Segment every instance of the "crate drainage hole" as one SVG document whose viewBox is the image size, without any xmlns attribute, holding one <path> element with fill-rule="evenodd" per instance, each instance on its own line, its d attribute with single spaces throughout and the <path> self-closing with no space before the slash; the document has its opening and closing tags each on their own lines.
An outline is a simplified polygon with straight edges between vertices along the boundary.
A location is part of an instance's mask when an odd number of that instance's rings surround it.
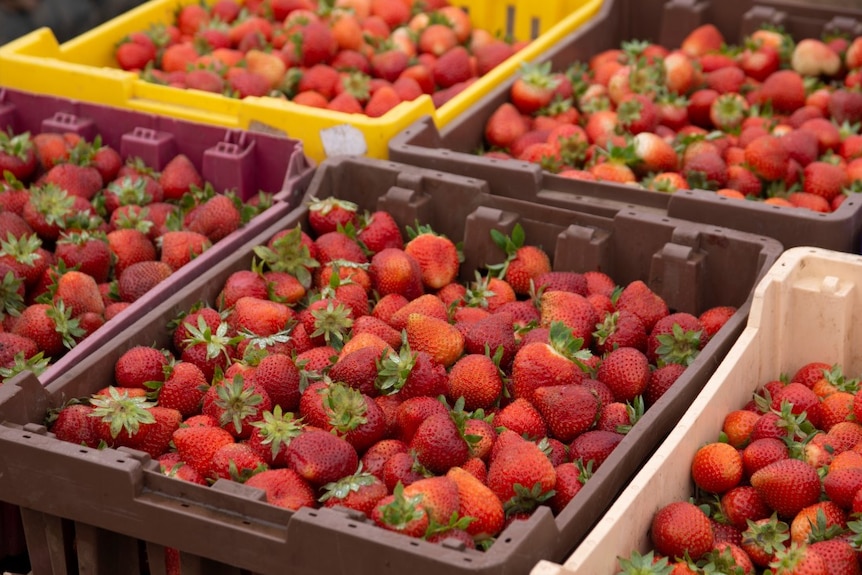
<svg viewBox="0 0 862 575">
<path fill-rule="evenodd" d="M 125 463 L 125 460 L 123 459 L 117 459 L 116 462 L 119 463 Z"/>
<path fill-rule="evenodd" d="M 180 503 L 181 507 L 185 508 L 189 508 L 191 506 L 187 503 Z"/>
<path fill-rule="evenodd" d="M 410 541 L 409 544 L 414 547 L 418 547 L 419 545 L 419 543 L 414 541 Z"/>
<path fill-rule="evenodd" d="M 358 527 L 357 524 L 351 523 L 350 524 L 349 522 L 348 527 L 354 529 Z"/>
</svg>

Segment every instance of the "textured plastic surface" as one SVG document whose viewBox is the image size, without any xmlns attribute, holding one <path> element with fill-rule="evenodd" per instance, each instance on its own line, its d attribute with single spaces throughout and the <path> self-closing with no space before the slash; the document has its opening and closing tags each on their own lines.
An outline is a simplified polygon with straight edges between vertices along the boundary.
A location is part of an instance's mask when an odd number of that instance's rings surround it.
<svg viewBox="0 0 862 575">
<path fill-rule="evenodd" d="M 548 49 L 561 38 L 586 22 L 601 6 L 603 0 L 552 0 L 541 2 L 526 0 L 459 0 L 452 3 L 469 11 L 474 26 L 501 33 L 511 32 L 519 39 L 534 39 L 529 45 L 435 111 L 429 95 L 403 103 L 379 118 L 321 110 L 269 97 L 237 99 L 215 94 L 156 85 L 139 79 L 136 74 L 119 69 L 113 56 L 114 45 L 129 33 L 147 28 L 151 24 L 172 22 L 177 7 L 196 0 L 151 0 L 61 45 L 47 27 L 35 31 L 0 47 L 0 85 L 62 96 L 236 128 L 266 126 L 303 141 L 307 155 L 317 161 L 344 151 L 385 159 L 389 139 L 424 115 L 432 116 L 440 126 L 444 126 L 518 68 L 520 62 L 532 58 Z M 338 127 L 345 125 L 357 128 L 346 137 Z M 325 134 L 330 136 L 324 148 Z"/>
<path fill-rule="evenodd" d="M 816 361 L 841 365 L 846 374 L 862 372 L 862 260 L 859 256 L 814 248 L 798 247 L 785 252 L 756 287 L 746 328 L 679 423 L 588 536 L 562 566 L 544 562 L 537 565 L 531 575 L 564 575 L 568 574 L 613 575 L 618 572 L 616 557 L 629 555 L 632 550 L 647 551 L 649 526 L 654 513 L 662 506 L 676 500 L 687 500 L 693 492 L 689 463 L 700 446 L 718 438 L 726 413 L 743 407 L 760 385 L 784 373 L 793 373 L 806 363 Z"/>
<path fill-rule="evenodd" d="M 119 151 L 123 157 L 139 156 L 156 169 L 161 169 L 176 154 L 185 153 L 195 165 L 205 180 L 211 182 L 217 191 L 233 189 L 244 199 L 252 198 L 260 191 L 274 194 L 279 201 L 238 230 L 221 240 L 199 257 L 182 268 L 53 363 L 39 378 L 44 383 L 50 382 L 102 345 L 110 341 L 123 329 L 144 314 L 167 293 L 175 291 L 212 264 L 232 253 L 235 248 L 291 210 L 300 202 L 314 170 L 303 153 L 301 143 L 291 139 L 241 130 L 234 130 L 71 100 L 8 89 L 0 89 L 0 131 L 11 127 L 15 132 L 70 131 L 89 139 L 100 134 L 103 143 Z"/>
<path fill-rule="evenodd" d="M 147 315 L 116 337 L 111 345 L 72 367 L 46 387 L 24 374 L 0 388 L 0 496 L 22 506 L 31 555 L 54 565 L 65 564 L 68 547 L 55 545 L 63 532 L 59 517 L 71 519 L 80 551 L 83 529 L 93 561 L 110 561 L 118 549 L 130 549 L 156 564 L 163 545 L 180 548 L 191 564 L 222 565 L 221 570 L 189 572 L 234 573 L 226 564 L 260 573 L 527 573 L 539 559 L 562 560 L 603 513 L 649 453 L 671 429 L 745 325 L 752 287 L 782 251 L 775 240 L 626 210 L 612 218 L 547 207 L 491 195 L 485 182 L 380 160 L 345 158 L 328 160 L 319 167 L 307 192 L 321 198 L 333 195 L 356 202 L 361 209 L 387 209 L 403 227 L 419 220 L 463 245 L 462 279 L 472 279 L 475 267 L 503 260 L 503 254 L 489 238 L 492 227 L 507 233 L 520 222 L 530 243 L 546 247 L 556 269 L 602 269 L 620 283 L 643 280 L 666 299 L 671 308 L 696 313 L 716 305 L 734 305 L 740 308 L 672 388 L 647 413 L 558 518 L 543 506 L 527 521 L 513 523 L 486 552 L 443 547 L 379 529 L 364 518 L 329 509 L 303 509 L 294 513 L 259 502 L 259 492 L 241 485 L 226 483 L 231 489 L 204 488 L 161 476 L 155 463 L 139 453 L 109 449 L 98 451 L 59 442 L 41 425 L 47 410 L 75 397 L 86 396 L 113 381 L 113 366 L 118 357 L 133 345 L 169 345 L 168 321 L 200 300 L 212 302 L 230 273 L 250 267 L 254 246 L 264 243 L 275 233 L 304 221 L 308 209 L 303 205 L 195 277 L 185 288 L 162 299 Z M 34 574 L 66 572 L 48 567 Z"/>
<path fill-rule="evenodd" d="M 580 210 L 585 202 L 611 213 L 620 208 L 635 205 L 670 216 L 774 237 L 787 247 L 808 245 L 859 253 L 862 228 L 862 197 L 851 196 L 834 213 L 822 214 L 806 210 L 731 200 L 703 190 L 682 190 L 670 195 L 627 185 L 569 180 L 544 171 L 536 164 L 482 157 L 472 153 L 482 146 L 485 123 L 497 107 L 507 100 L 511 86 L 517 76 L 512 75 L 443 128 L 424 117 L 390 140 L 389 158 L 396 161 L 473 176 L 488 181 L 492 193 Z M 591 21 L 565 37 L 551 49 L 537 57 L 535 62 L 551 62 L 554 70 L 563 71 L 574 61 L 585 61 L 598 52 L 620 46 L 621 42 L 631 39 L 645 39 L 676 47 L 693 28 L 705 23 L 717 24 L 728 41 L 734 44 L 766 22 L 779 25 L 796 38 L 819 37 L 825 32 L 843 31 L 855 35 L 862 34 L 862 10 L 844 11 L 827 7 L 775 1 L 729 0 L 607 0 Z"/>
</svg>

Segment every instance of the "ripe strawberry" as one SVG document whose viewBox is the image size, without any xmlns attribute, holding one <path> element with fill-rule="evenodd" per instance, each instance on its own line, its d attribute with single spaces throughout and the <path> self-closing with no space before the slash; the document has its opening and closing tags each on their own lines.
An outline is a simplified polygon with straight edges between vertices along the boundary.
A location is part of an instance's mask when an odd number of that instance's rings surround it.
<svg viewBox="0 0 862 575">
<path fill-rule="evenodd" d="M 439 57 L 433 64 L 431 68 L 435 84 L 442 89 L 453 88 L 459 84 L 469 80 L 475 76 L 470 54 L 464 46 L 456 46 Z"/>
<path fill-rule="evenodd" d="M 542 416 L 534 404 L 523 398 L 516 398 L 495 414 L 494 423 L 498 428 L 502 427 L 515 433 L 520 437 L 525 437 L 533 439 L 539 439 L 548 435 L 547 426 Z M 496 449 L 500 442 L 495 442 Z"/>
<path fill-rule="evenodd" d="M 550 62 L 540 65 L 522 64 L 520 74 L 510 88 L 510 101 L 522 114 L 531 115 L 540 109 L 549 106 L 559 82 L 551 73 Z"/>
<path fill-rule="evenodd" d="M 807 209 L 819 213 L 830 213 L 832 209 L 828 201 L 821 196 L 805 192 L 793 192 L 787 196 L 787 202 L 794 207 Z"/>
<path fill-rule="evenodd" d="M 157 259 L 156 249 L 153 243 L 144 232 L 134 229 L 119 229 L 109 232 L 106 236 L 110 250 L 114 256 L 114 277 L 120 277 L 125 269 L 133 264 L 144 261 L 152 261 Z"/>
<path fill-rule="evenodd" d="M 539 341 L 523 345 L 517 352 L 513 361 L 511 376 L 513 397 L 532 400 L 534 392 L 539 387 L 580 383 L 585 378 L 581 365 L 590 358 L 589 350 L 582 350 L 580 341 L 572 337 L 571 331 L 561 323 L 555 322 L 550 327 L 550 341 L 547 343 Z"/>
<path fill-rule="evenodd" d="M 57 259 L 62 260 L 69 269 L 77 267 L 78 271 L 88 274 L 98 283 L 107 281 L 110 270 L 111 260 L 110 250 L 104 236 L 86 231 L 82 232 L 65 232 L 61 234 L 55 246 L 54 252 Z"/>
<path fill-rule="evenodd" d="M 484 137 L 489 146 L 505 150 L 509 148 L 528 131 L 528 126 L 520 112 L 511 102 L 505 102 L 496 109 L 489 118 L 484 127 Z"/>
<path fill-rule="evenodd" d="M 168 200 L 177 200 L 190 190 L 192 187 L 203 188 L 204 182 L 197 168 L 192 162 L 189 157 L 184 154 L 178 154 L 171 159 L 164 167 L 159 175 L 158 181 L 162 188 L 164 193 L 164 198 Z"/>
<path fill-rule="evenodd" d="M 550 327 L 553 323 L 560 322 L 572 331 L 572 335 L 582 341 L 584 346 L 589 346 L 592 342 L 592 333 L 598 321 L 598 317 L 592 304 L 584 297 L 573 292 L 555 291 L 544 291 L 540 297 L 539 304 L 541 311 L 540 325 L 544 327 Z"/>
<path fill-rule="evenodd" d="M 323 199 L 311 198 L 308 203 L 308 223 L 315 234 L 319 236 L 325 233 L 337 231 L 338 226 L 345 227 L 349 224 L 357 225 L 357 204 L 333 197 Z"/>
<path fill-rule="evenodd" d="M 764 104 L 769 103 L 774 113 L 785 114 L 790 114 L 805 104 L 806 96 L 805 87 L 801 75 L 793 70 L 783 69 L 775 72 L 765 79 L 755 94 L 755 103 Z"/>
<path fill-rule="evenodd" d="M 547 499 L 556 482 L 556 472 L 550 461 L 535 443 L 525 441 L 519 441 L 503 448 L 489 464 L 487 484 L 504 506 L 515 509 L 526 509 Z"/>
<path fill-rule="evenodd" d="M 42 132 L 31 137 L 31 140 L 35 148 L 36 157 L 39 165 L 46 171 L 54 165 L 65 161 L 69 158 L 70 148 L 63 134 L 50 132 Z"/>
<path fill-rule="evenodd" d="M 179 230 L 175 231 L 167 231 L 160 236 L 159 261 L 169 266 L 174 272 L 194 259 L 212 246 L 212 241 L 202 233 L 186 230 Z"/>
<path fill-rule="evenodd" d="M 97 422 L 95 418 L 91 416 L 94 406 L 78 403 L 66 405 L 58 412 L 56 418 L 51 424 L 50 429 L 57 439 L 94 448 L 98 447 L 100 440 L 96 427 Z"/>
<path fill-rule="evenodd" d="M 597 371 L 596 378 L 607 385 L 612 391 L 617 401 L 629 401 L 644 392 L 650 380 L 649 362 L 646 356 L 640 351 L 634 348 L 622 347 L 611 351 L 604 357 Z"/>
<path fill-rule="evenodd" d="M 597 397 L 581 385 L 561 385 L 549 387 L 538 387 L 533 394 L 533 403 L 540 412 L 553 436 L 559 440 L 567 443 L 594 426 L 599 416 L 601 407 L 600 402 Z"/>
<path fill-rule="evenodd" d="M 127 388 L 146 388 L 146 382 L 163 382 L 165 378 L 165 369 L 168 365 L 168 356 L 166 351 L 154 347 L 137 345 L 122 353 L 115 363 L 114 374 L 115 386 Z"/>
<path fill-rule="evenodd" d="M 447 397 L 453 402 L 463 397 L 465 409 L 472 411 L 480 408 L 488 409 L 498 401 L 503 390 L 503 382 L 500 369 L 488 355 L 473 353 L 462 356 L 451 368 L 448 374 L 448 390 Z"/>
<path fill-rule="evenodd" d="M 575 438 L 569 447 L 569 455 L 573 461 L 581 461 L 587 463 L 592 462 L 594 469 L 598 469 L 625 436 L 617 431 L 613 431 L 597 429 L 593 429 L 585 432 Z"/>
<path fill-rule="evenodd" d="M 667 305 L 661 297 L 653 291 L 641 280 L 635 280 L 625 287 L 620 294 L 617 303 L 617 309 L 629 311 L 639 316 L 644 323 L 645 328 L 649 331 L 653 328 L 657 321 L 669 313 Z"/>
<path fill-rule="evenodd" d="M 0 173 L 10 172 L 17 180 L 26 181 L 33 175 L 37 167 L 36 149 L 29 132 L 15 134 L 11 130 L 0 133 Z"/>
<path fill-rule="evenodd" d="M 386 248 L 394 248 L 403 249 L 404 242 L 399 226 L 390 213 L 385 211 L 376 211 L 359 218 L 359 231 L 356 238 L 371 252 L 376 253 Z"/>
<path fill-rule="evenodd" d="M 93 408 L 89 415 L 94 421 L 94 427 L 99 439 L 109 447 L 124 447 L 138 448 L 145 440 L 148 433 L 154 429 L 155 418 L 150 409 L 154 405 L 146 401 L 145 395 L 132 395 L 129 391 L 110 386 L 105 394 L 94 395 L 89 401 Z"/>
<path fill-rule="evenodd" d="M 500 355 L 499 362 L 500 367 L 508 372 L 517 350 L 514 329 L 514 314 L 502 309 L 469 325 L 464 332 L 465 341 L 464 346 L 465 352 L 471 354 L 484 354 L 487 347 L 490 356 L 494 358 L 499 351 Z"/>
<path fill-rule="evenodd" d="M 355 449 L 345 440 L 331 433 L 322 430 L 308 429 L 291 441 L 286 457 L 289 467 L 298 473 L 311 484 L 319 487 L 351 474 L 356 470 L 359 460 Z"/>
<path fill-rule="evenodd" d="M 476 541 L 495 536 L 502 530 L 504 519 L 504 511 L 502 503 L 496 496 L 491 489 L 461 467 L 452 467 L 446 474 L 456 485 L 458 493 L 458 516 L 463 517 L 469 517 L 473 519 L 465 529 Z"/>
<path fill-rule="evenodd" d="M 410 442 L 410 448 L 416 452 L 417 460 L 426 468 L 433 473 L 444 474 L 452 467 L 462 465 L 470 456 L 470 448 L 464 436 L 463 423 L 458 417 L 457 413 L 453 414 L 434 414 L 421 423 L 414 434 Z"/>
<path fill-rule="evenodd" d="M 776 551 L 774 560 L 769 565 L 772 572 L 776 575 L 812 574 L 818 574 L 827 575 L 829 567 L 821 556 L 810 548 L 806 543 L 799 544 L 795 542 L 786 548 Z"/>
<path fill-rule="evenodd" d="M 118 277 L 118 289 L 121 300 L 127 302 L 135 302 L 148 292 L 170 276 L 174 272 L 168 264 L 158 261 L 140 261 L 126 267 Z"/>
<path fill-rule="evenodd" d="M 748 521 L 752 522 L 769 517 L 772 512 L 763 500 L 757 490 L 748 485 L 742 485 L 731 489 L 721 496 L 720 505 L 725 518 L 729 523 L 741 531 L 745 531 L 748 527 Z"/>
<path fill-rule="evenodd" d="M 436 290 L 456 280 L 459 270 L 459 256 L 457 248 L 453 242 L 444 236 L 437 234 L 429 226 L 417 226 L 416 230 L 408 228 L 409 240 L 403 250 L 419 263 L 423 285 L 430 290 Z"/>
<path fill-rule="evenodd" d="M 725 42 L 723 35 L 713 24 L 704 24 L 689 32 L 679 45 L 682 51 L 692 57 L 697 57 L 720 50 Z M 682 554 L 677 555 L 682 556 Z"/>
<path fill-rule="evenodd" d="M 596 323 L 596 329 L 593 333 L 593 342 L 597 353 L 603 355 L 618 347 L 631 347 L 642 351 L 646 351 L 647 336 L 643 321 L 638 316 L 631 312 L 625 310 L 606 313 L 603 320 Z"/>
<path fill-rule="evenodd" d="M 651 524 L 650 533 L 653 544 L 658 552 L 669 557 L 680 557 L 687 556 L 696 561 L 713 547 L 714 541 L 713 529 L 708 518 L 700 508 L 689 502 L 679 501 L 666 505 L 658 510 L 654 516 Z"/>
<path fill-rule="evenodd" d="M 803 508 L 814 503 L 818 500 L 820 492 L 820 481 L 815 469 L 806 463 L 796 459 L 782 459 L 759 469 L 752 474 L 750 478 L 751 484 L 761 495 L 766 503 L 782 517 L 793 517 Z"/>
<path fill-rule="evenodd" d="M 387 496 L 389 492 L 382 480 L 367 472 L 360 472 L 340 479 L 323 487 L 325 493 L 318 499 L 326 507 L 339 506 L 360 511 L 370 517 L 375 506 L 382 498 Z"/>
<path fill-rule="evenodd" d="M 392 494 L 380 499 L 373 511 L 371 517 L 375 524 L 387 530 L 394 531 L 412 537 L 423 537 L 429 525 L 429 518 L 424 508 L 420 504 L 423 497 L 420 493 L 407 497 L 404 493 L 404 485 L 399 483 L 394 488 Z"/>
<path fill-rule="evenodd" d="M 23 310 L 11 329 L 11 333 L 33 340 L 46 357 L 58 358 L 68 349 L 74 346 L 76 341 L 83 333 L 78 324 L 78 320 L 71 316 L 71 311 L 65 307 L 62 301 L 55 304 L 44 304 L 38 303 L 30 305 Z"/>
<path fill-rule="evenodd" d="M 698 488 L 708 492 L 722 494 L 737 486 L 743 477 L 743 466 L 742 457 L 736 448 L 727 443 L 716 442 L 707 444 L 698 449 L 693 459 L 691 466 L 692 478 Z"/>
<path fill-rule="evenodd" d="M 266 494 L 266 501 L 273 505 L 293 510 L 303 507 L 316 507 L 315 491 L 311 485 L 293 469 L 278 468 L 266 470 L 254 475 L 246 481 L 245 485 L 263 490 Z"/>
<path fill-rule="evenodd" d="M 234 201 L 226 195 L 216 194 L 187 214 L 184 220 L 185 228 L 191 231 L 199 233 L 205 236 L 214 243 L 224 238 L 241 227 L 242 223 L 242 216 L 239 209 Z"/>
<path fill-rule="evenodd" d="M 820 161 L 814 161 L 805 166 L 803 174 L 803 191 L 823 197 L 828 201 L 832 201 L 837 196 L 842 193 L 843 189 L 848 183 L 848 175 L 843 167 L 826 162 Z"/>
</svg>

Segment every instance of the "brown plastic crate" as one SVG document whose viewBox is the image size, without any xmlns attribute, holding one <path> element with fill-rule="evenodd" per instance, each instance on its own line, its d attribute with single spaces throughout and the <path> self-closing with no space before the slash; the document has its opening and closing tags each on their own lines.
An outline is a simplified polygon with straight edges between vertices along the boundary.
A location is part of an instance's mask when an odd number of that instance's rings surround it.
<svg viewBox="0 0 862 575">
<path fill-rule="evenodd" d="M 673 427 L 745 326 L 753 287 L 783 250 L 773 239 L 623 209 L 612 218 L 549 207 L 489 194 L 486 182 L 380 160 L 343 158 L 322 163 L 307 192 L 318 197 L 335 196 L 357 202 L 361 209 L 388 209 L 402 226 L 419 221 L 463 244 L 462 279 L 470 279 L 476 267 L 502 260 L 503 254 L 490 238 L 491 228 L 508 233 L 520 222 L 530 243 L 545 246 L 557 270 L 601 269 L 623 284 L 640 278 L 666 299 L 672 309 L 697 313 L 715 305 L 733 305 L 740 308 L 671 389 L 645 415 L 558 518 L 541 506 L 528 521 L 514 522 L 486 552 L 436 545 L 377 528 L 362 515 L 331 509 L 302 509 L 292 512 L 261 502 L 262 492 L 231 481 L 218 481 L 210 489 L 163 476 L 149 456 L 130 450 L 92 450 L 57 441 L 42 424 L 47 410 L 75 397 L 86 396 L 113 381 L 113 365 L 119 356 L 134 345 L 168 345 L 171 335 L 166 322 L 199 300 L 213 301 L 229 273 L 250 267 L 254 246 L 264 243 L 275 233 L 305 221 L 307 207 L 300 207 L 165 299 L 108 345 L 43 388 L 33 377 L 18 376 L 0 389 L 0 497 L 21 506 L 35 575 L 67 572 L 75 561 L 110 572 L 122 560 L 160 574 L 165 545 L 182 550 L 185 573 L 239 573 L 239 568 L 262 574 L 291 573 L 433 573 L 496 574 L 527 573 L 539 559 L 561 560 L 579 543 L 656 446 Z M 69 554 L 73 534 L 78 556 Z"/>
<path fill-rule="evenodd" d="M 683 190 L 670 194 L 652 191 L 634 186 L 570 180 L 542 170 L 537 164 L 478 156 L 473 152 L 482 146 L 484 125 L 497 107 L 507 101 L 511 86 L 517 76 L 513 75 L 441 130 L 428 118 L 422 118 L 390 140 L 390 160 L 467 175 L 487 180 L 494 194 L 580 210 L 588 205 L 609 215 L 622 208 L 636 206 L 669 216 L 773 237 L 788 247 L 807 245 L 859 253 L 862 227 L 862 198 L 851 196 L 834 213 L 822 214 L 802 209 L 773 206 L 724 198 L 704 190 Z M 804 4 L 788 1 L 724 0 L 606 0 L 598 14 L 588 23 L 572 33 L 533 61 L 550 62 L 554 71 L 564 71 L 574 61 L 586 61 L 593 55 L 631 39 L 656 41 L 670 47 L 677 46 L 692 29 L 707 22 L 715 24 L 729 42 L 735 43 L 766 23 L 780 25 L 795 38 L 818 37 L 825 32 L 846 32 L 856 36 L 862 34 L 862 9 L 839 9 L 822 4 Z"/>
<path fill-rule="evenodd" d="M 34 94 L 0 87 L 0 130 L 13 129 L 15 133 L 74 132 L 90 141 L 99 134 L 103 143 L 117 150 L 123 158 L 138 156 L 158 171 L 179 152 L 187 155 L 202 175 L 218 191 L 233 189 L 245 201 L 262 191 L 273 195 L 275 203 L 242 227 L 215 244 L 203 254 L 173 274 L 158 286 L 52 363 L 38 378 L 44 383 L 50 382 L 112 338 L 135 320 L 142 316 L 168 293 L 175 291 L 214 262 L 225 257 L 252 236 L 285 215 L 301 201 L 315 169 L 303 153 L 301 141 L 266 134 L 229 129 L 61 98 Z"/>
</svg>

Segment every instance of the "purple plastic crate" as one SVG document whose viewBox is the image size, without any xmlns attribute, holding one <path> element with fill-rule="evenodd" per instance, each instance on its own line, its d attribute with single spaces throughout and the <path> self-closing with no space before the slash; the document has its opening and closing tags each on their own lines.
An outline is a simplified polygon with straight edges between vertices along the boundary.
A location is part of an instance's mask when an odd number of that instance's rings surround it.
<svg viewBox="0 0 862 575">
<path fill-rule="evenodd" d="M 43 384 L 48 384 L 76 363 L 106 343 L 164 298 L 166 294 L 176 291 L 205 269 L 234 251 L 238 246 L 288 213 L 301 202 L 314 171 L 313 165 L 304 155 L 300 141 L 274 135 L 220 127 L 55 97 L 40 95 L 9 89 L 0 89 L 0 130 L 12 129 L 15 133 L 72 132 L 90 141 L 98 135 L 104 144 L 116 149 L 124 159 L 137 156 L 159 171 L 177 154 L 186 154 L 206 181 L 211 183 L 217 192 L 233 190 L 245 201 L 262 191 L 273 195 L 274 204 L 241 228 L 219 241 L 200 256 L 176 272 L 54 362 L 38 377 Z"/>
</svg>

